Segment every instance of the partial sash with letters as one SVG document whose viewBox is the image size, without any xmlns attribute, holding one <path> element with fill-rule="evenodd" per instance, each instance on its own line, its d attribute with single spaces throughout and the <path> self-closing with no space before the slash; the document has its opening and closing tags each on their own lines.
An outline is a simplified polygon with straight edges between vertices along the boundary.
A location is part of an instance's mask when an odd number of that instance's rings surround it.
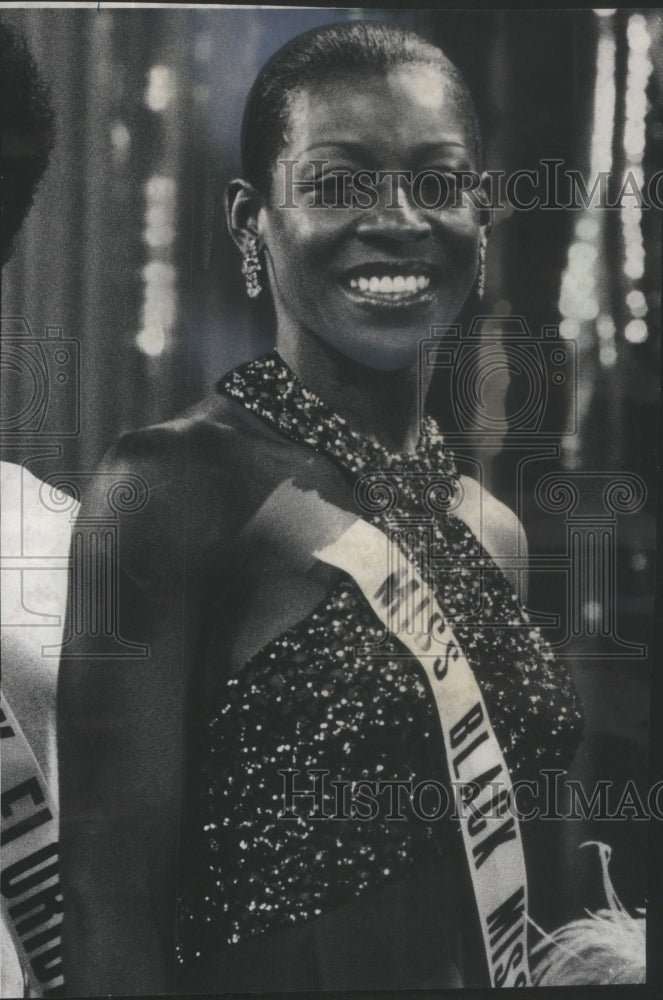
<svg viewBox="0 0 663 1000">
<path fill-rule="evenodd" d="M 512 788 L 509 772 L 486 710 L 483 696 L 469 663 L 443 615 L 430 586 L 424 582 L 415 566 L 380 529 L 362 520 L 357 520 L 332 543 L 314 553 L 317 558 L 351 575 L 382 622 L 422 664 L 431 687 L 439 715 L 451 780 L 460 784 L 466 794 L 459 810 L 459 819 L 477 905 L 491 982 L 494 987 L 520 987 L 530 985 L 527 948 L 527 880 L 518 820 L 512 813 Z"/>
<path fill-rule="evenodd" d="M 35 756 L 4 696 L 0 700 L 0 745 L 2 753 L 0 879 L 2 918 L 11 935 L 32 996 L 64 996 L 61 956 L 61 929 L 63 904 L 58 871 L 58 818 L 57 809 Z"/>
</svg>

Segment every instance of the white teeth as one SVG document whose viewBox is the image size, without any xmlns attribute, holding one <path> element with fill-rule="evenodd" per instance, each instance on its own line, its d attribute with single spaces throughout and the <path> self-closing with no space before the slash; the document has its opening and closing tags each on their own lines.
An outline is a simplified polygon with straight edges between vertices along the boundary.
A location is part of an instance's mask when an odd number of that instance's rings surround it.
<svg viewBox="0 0 663 1000">
<path fill-rule="evenodd" d="M 408 275 L 397 275 L 393 277 L 387 275 L 366 277 L 350 278 L 350 285 L 351 289 L 357 289 L 361 292 L 368 292 L 388 295 L 393 294 L 413 293 L 419 290 L 427 289 L 430 284 L 430 278 L 423 275 L 416 276 L 412 274 Z"/>
</svg>

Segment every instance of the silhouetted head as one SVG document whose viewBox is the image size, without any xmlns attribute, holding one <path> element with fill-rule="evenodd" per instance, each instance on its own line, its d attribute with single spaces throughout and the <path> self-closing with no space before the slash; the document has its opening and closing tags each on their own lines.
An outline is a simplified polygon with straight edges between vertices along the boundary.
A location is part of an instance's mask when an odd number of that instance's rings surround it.
<svg viewBox="0 0 663 1000">
<path fill-rule="evenodd" d="M 2 211 L 0 263 L 5 264 L 11 255 L 14 240 L 32 204 L 38 185 L 47 166 L 55 138 L 55 115 L 50 99 L 50 93 L 23 38 L 5 23 L 0 22 L 0 91 L 2 143 L 0 166 L 2 177 Z"/>
</svg>

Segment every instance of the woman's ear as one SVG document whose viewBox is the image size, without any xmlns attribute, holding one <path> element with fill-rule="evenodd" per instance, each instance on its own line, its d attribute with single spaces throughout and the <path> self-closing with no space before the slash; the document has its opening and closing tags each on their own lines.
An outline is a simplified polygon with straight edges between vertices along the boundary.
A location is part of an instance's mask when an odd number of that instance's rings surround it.
<svg viewBox="0 0 663 1000">
<path fill-rule="evenodd" d="M 262 197 L 251 184 L 242 179 L 233 179 L 227 186 L 224 199 L 227 223 L 229 231 L 234 241 L 244 255 L 251 240 L 260 240 L 259 223 L 258 215 L 263 204 Z"/>
</svg>

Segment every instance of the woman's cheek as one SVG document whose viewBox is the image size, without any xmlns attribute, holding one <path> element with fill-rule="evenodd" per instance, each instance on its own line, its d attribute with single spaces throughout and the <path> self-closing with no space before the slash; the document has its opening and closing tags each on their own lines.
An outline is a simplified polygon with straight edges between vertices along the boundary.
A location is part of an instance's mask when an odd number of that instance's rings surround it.
<svg viewBox="0 0 663 1000">
<path fill-rule="evenodd" d="M 346 235 L 351 235 L 351 230 L 356 218 L 361 217 L 361 210 L 357 210 L 328 207 L 310 208 L 302 211 L 302 217 L 300 221 L 299 230 L 302 240 L 313 241 L 318 244 L 323 240 L 331 246 L 333 242 Z"/>
<path fill-rule="evenodd" d="M 308 240 L 318 233 L 333 232 L 338 232 L 351 226 L 356 217 L 361 216 L 361 209 L 356 209 L 320 206 L 316 207 L 314 203 L 300 202 L 291 207 L 280 209 L 274 214 L 270 228 L 282 236 L 287 236 L 291 239 L 297 239 Z"/>
</svg>

